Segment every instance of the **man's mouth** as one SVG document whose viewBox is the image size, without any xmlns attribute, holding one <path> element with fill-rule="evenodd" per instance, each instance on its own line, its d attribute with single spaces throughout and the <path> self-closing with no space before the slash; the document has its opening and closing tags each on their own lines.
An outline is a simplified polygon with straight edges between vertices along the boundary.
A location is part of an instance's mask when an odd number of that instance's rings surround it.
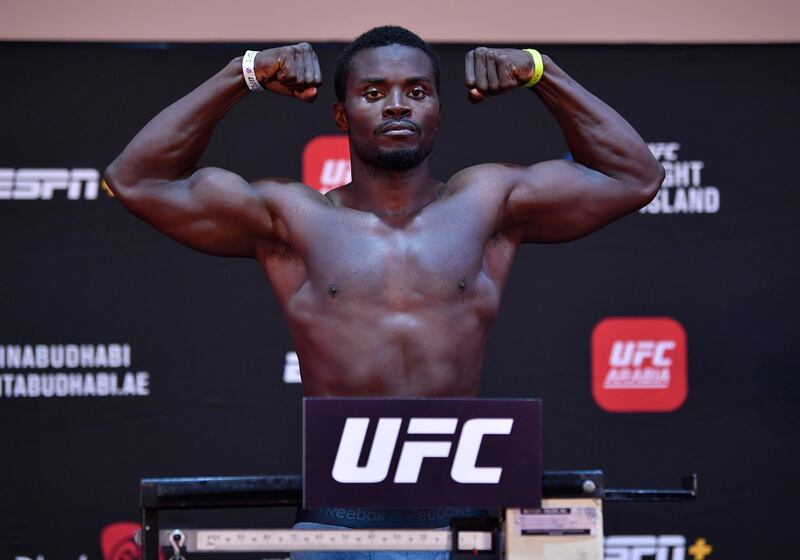
<svg viewBox="0 0 800 560">
<path fill-rule="evenodd" d="M 415 124 L 408 121 L 392 121 L 385 124 L 379 128 L 379 132 L 384 135 L 391 136 L 408 136 L 415 135 L 418 130 L 418 126 Z"/>
</svg>

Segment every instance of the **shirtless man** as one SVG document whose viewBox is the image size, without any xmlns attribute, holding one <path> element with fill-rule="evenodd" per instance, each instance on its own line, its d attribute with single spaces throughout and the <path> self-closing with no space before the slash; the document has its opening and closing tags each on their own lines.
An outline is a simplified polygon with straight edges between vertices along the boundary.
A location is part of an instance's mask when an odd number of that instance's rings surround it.
<svg viewBox="0 0 800 560">
<path fill-rule="evenodd" d="M 257 258 L 285 314 L 299 359 L 304 390 L 308 396 L 477 396 L 485 344 L 499 305 L 503 288 L 519 243 L 551 243 L 579 238 L 647 204 L 659 189 L 665 173 L 635 130 L 618 114 L 575 82 L 548 57 L 543 57 L 544 75 L 533 88 L 560 125 L 574 161 L 548 161 L 525 167 L 503 164 L 484 164 L 465 169 L 444 183 L 429 176 L 429 155 L 440 123 L 439 68 L 437 56 L 419 37 L 400 27 L 377 28 L 356 39 L 339 57 L 335 79 L 337 101 L 332 108 L 335 122 L 350 140 L 352 183 L 323 195 L 299 182 L 283 179 L 246 180 L 228 170 L 196 167 L 217 123 L 236 102 L 248 94 L 241 57 L 150 121 L 105 171 L 106 183 L 129 210 L 185 246 L 216 255 Z M 253 65 L 258 83 L 273 92 L 312 102 L 322 81 L 318 60 L 309 44 L 304 43 L 258 52 Z M 533 56 L 524 50 L 478 48 L 466 54 L 466 85 L 475 103 L 529 83 L 535 68 Z M 381 510 L 382 526 L 445 526 L 449 519 L 438 512 Z M 350 521 L 353 511 L 299 511 L 297 527 L 364 526 Z M 292 554 L 295 560 L 331 558 L 307 554 Z M 481 515 L 460 510 L 452 515 Z M 423 555 L 428 560 L 445 556 Z"/>
<path fill-rule="evenodd" d="M 474 396 L 478 393 L 484 349 L 517 248 L 522 243 L 550 243 L 577 239 L 645 205 L 657 194 L 664 172 L 635 130 L 617 113 L 574 81 L 547 56 L 543 57 L 544 75 L 532 88 L 560 125 L 574 161 L 547 161 L 528 166 L 485 164 L 467 168 L 443 183 L 429 176 L 429 155 L 440 123 L 439 68 L 435 53 L 420 38 L 403 28 L 385 27 L 366 32 L 344 51 L 337 65 L 334 118 L 338 128 L 349 136 L 353 182 L 324 195 L 296 181 L 275 178 L 249 181 L 225 169 L 196 167 L 217 123 L 234 104 L 249 93 L 239 56 L 199 87 L 158 114 L 135 137 L 104 173 L 107 184 L 130 211 L 180 243 L 210 254 L 258 259 L 285 314 L 299 359 L 305 395 L 314 396 Z M 312 102 L 322 82 L 319 64 L 310 44 L 304 43 L 258 52 L 254 64 L 257 81 L 270 92 Z M 533 75 L 535 61 L 529 52 L 513 49 L 478 48 L 466 53 L 466 82 L 470 99 L 477 102 L 527 84 Z"/>
</svg>

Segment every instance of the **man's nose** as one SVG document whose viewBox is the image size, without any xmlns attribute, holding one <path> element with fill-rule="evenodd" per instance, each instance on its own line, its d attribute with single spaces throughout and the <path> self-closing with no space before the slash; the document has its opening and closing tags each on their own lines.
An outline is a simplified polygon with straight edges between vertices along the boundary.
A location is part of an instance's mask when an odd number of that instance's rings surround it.
<svg viewBox="0 0 800 560">
<path fill-rule="evenodd" d="M 398 119 L 405 117 L 409 117 L 411 114 L 411 109 L 407 102 L 406 98 L 402 91 L 395 89 L 387 96 L 383 111 L 383 117 Z"/>
</svg>

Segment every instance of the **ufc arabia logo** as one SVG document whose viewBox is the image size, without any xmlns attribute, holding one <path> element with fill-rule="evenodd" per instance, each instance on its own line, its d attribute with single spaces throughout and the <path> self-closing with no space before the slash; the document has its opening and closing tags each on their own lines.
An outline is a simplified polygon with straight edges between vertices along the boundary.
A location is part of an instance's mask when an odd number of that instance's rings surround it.
<svg viewBox="0 0 800 560">
<path fill-rule="evenodd" d="M 592 334 L 592 392 L 596 403 L 605 410 L 611 412 L 671 412 L 682 405 L 688 394 L 686 332 L 677 320 L 667 317 L 610 317 L 598 322 Z"/>
<path fill-rule="evenodd" d="M 498 484 L 502 475 L 502 466 L 476 466 L 483 438 L 489 435 L 510 435 L 515 420 L 508 418 L 474 418 L 465 421 L 457 442 L 438 439 L 428 441 L 415 439 L 403 441 L 398 463 L 392 478 L 394 483 L 414 483 L 418 481 L 425 458 L 452 458 L 450 477 L 457 483 Z M 361 456 L 370 422 L 369 418 L 351 418 L 346 419 L 331 474 L 338 483 L 380 483 L 388 478 L 402 423 L 402 418 L 378 418 L 371 448 L 365 465 L 358 465 Z M 430 418 L 412 417 L 408 424 L 407 435 L 454 435 L 458 426 L 458 418 Z"/>
<path fill-rule="evenodd" d="M 49 169 L 27 168 L 25 169 L 0 169 L 0 199 L 29 200 L 49 200 L 54 198 L 56 192 L 63 191 L 67 200 L 77 200 L 81 199 L 94 200 L 98 195 L 100 173 L 95 169 L 78 168 L 72 169 Z"/>
<path fill-rule="evenodd" d="M 608 389 L 621 388 L 667 388 L 670 383 L 670 367 L 672 363 L 669 353 L 675 349 L 677 344 L 675 340 L 618 340 L 613 343 L 609 357 L 609 368 L 604 381 L 604 388 Z"/>
</svg>

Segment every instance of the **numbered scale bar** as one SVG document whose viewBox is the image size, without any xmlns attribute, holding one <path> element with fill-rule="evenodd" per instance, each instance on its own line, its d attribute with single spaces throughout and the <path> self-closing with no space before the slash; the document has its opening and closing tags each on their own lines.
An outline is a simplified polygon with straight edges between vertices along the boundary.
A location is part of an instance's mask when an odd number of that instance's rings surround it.
<svg viewBox="0 0 800 560">
<path fill-rule="evenodd" d="M 307 551 L 451 551 L 452 532 L 446 529 L 424 530 L 372 530 L 361 530 L 353 529 L 341 530 L 209 529 L 160 530 L 160 546 L 168 546 L 178 543 L 188 552 L 284 552 Z M 480 531 L 458 531 L 458 549 L 463 550 L 491 550 L 491 533 Z"/>
</svg>

